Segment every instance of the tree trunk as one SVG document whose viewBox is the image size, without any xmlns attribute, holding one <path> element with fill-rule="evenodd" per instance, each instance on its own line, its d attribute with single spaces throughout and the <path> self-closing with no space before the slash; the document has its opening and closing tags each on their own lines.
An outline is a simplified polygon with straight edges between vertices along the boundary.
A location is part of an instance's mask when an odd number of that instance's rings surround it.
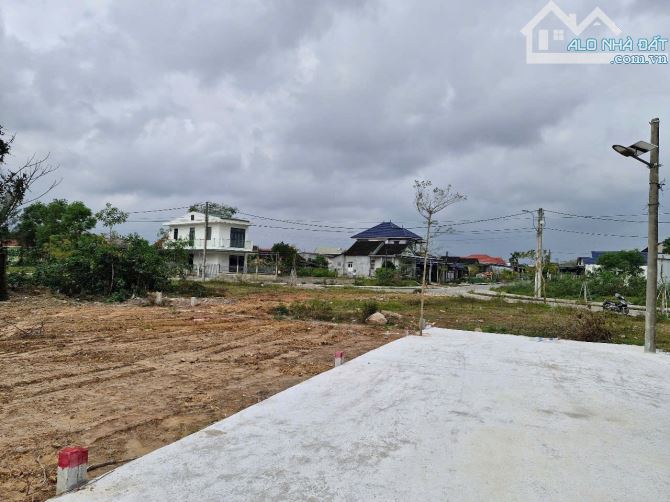
<svg viewBox="0 0 670 502">
<path fill-rule="evenodd" d="M 9 299 L 7 281 L 7 253 L 6 249 L 0 241 L 0 301 L 6 301 Z"/>
<path fill-rule="evenodd" d="M 112 257 L 111 266 L 111 277 L 109 289 L 109 294 L 111 295 L 113 291 L 114 283 L 114 277 L 115 275 L 114 262 Z"/>
<path fill-rule="evenodd" d="M 429 214 L 428 219 L 427 226 L 426 241 L 424 253 L 424 262 L 422 278 L 422 283 L 420 293 L 420 308 L 419 331 L 419 335 L 423 335 L 424 319 L 424 294 L 426 286 L 426 278 L 428 255 L 429 246 L 430 230 L 431 225 L 432 221 L 432 214 Z"/>
</svg>

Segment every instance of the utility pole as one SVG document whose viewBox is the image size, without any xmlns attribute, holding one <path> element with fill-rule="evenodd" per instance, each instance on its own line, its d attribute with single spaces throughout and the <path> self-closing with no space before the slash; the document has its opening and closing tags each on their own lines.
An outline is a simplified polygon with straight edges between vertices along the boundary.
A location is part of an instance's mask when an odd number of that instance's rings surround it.
<svg viewBox="0 0 670 502">
<path fill-rule="evenodd" d="M 206 278 L 206 270 L 207 248 L 208 229 L 209 217 L 209 202 L 205 202 L 205 231 L 203 251 L 203 282 Z"/>
<path fill-rule="evenodd" d="M 657 146 L 650 151 L 649 186 L 648 250 L 647 257 L 646 309 L 645 318 L 645 352 L 656 352 L 656 301 L 657 297 L 658 229 L 659 187 L 659 119 L 655 118 L 650 121 L 651 129 L 651 144 Z"/>
<path fill-rule="evenodd" d="M 543 235 L 544 215 L 543 208 L 539 208 L 538 213 L 536 229 L 537 239 L 535 266 L 534 298 L 540 298 L 542 295 L 543 269 Z"/>
</svg>

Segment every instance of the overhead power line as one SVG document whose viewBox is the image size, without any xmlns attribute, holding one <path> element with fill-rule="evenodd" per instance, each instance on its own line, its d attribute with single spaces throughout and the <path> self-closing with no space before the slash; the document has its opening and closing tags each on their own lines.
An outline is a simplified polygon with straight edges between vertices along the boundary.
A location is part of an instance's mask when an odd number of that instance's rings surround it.
<svg viewBox="0 0 670 502">
<path fill-rule="evenodd" d="M 330 225 L 319 223 L 309 223 L 296 220 L 274 218 L 265 216 L 242 212 L 237 213 L 245 216 L 284 223 L 298 225 L 310 226 L 322 228 L 330 228 L 352 230 L 365 230 L 370 227 L 357 227 Z M 497 217 L 474 220 L 466 220 L 448 221 L 438 226 L 440 228 L 451 226 L 456 226 L 507 219 L 510 218 L 524 215 L 524 212 L 516 213 Z M 411 229 L 425 229 L 425 226 L 418 225 L 416 226 L 405 226 L 402 228 Z"/>
<path fill-rule="evenodd" d="M 449 222 L 445 225 L 455 226 L 462 225 L 493 221 L 507 219 L 519 216 L 525 216 L 527 213 L 522 212 L 518 213 L 496 217 L 476 220 L 470 220 Z"/>
<path fill-rule="evenodd" d="M 646 238 L 646 236 L 632 235 L 625 235 L 604 233 L 579 231 L 564 229 L 559 229 L 555 228 L 545 227 L 545 230 L 549 230 L 554 231 L 570 233 L 585 235 L 599 236 L 608 237 L 631 238 Z"/>
<path fill-rule="evenodd" d="M 125 211 L 129 214 L 151 213 L 156 212 L 164 212 L 190 208 L 192 206 L 180 206 L 182 207 L 177 207 L 161 209 L 144 210 L 140 211 Z"/>
<path fill-rule="evenodd" d="M 545 212 L 561 215 L 562 217 L 569 218 L 575 218 L 590 219 L 602 221 L 620 222 L 629 223 L 648 223 L 648 220 L 636 220 L 620 219 L 616 217 L 633 216 L 645 216 L 643 215 L 618 215 L 606 216 L 584 215 L 549 210 L 545 210 Z M 670 220 L 669 222 L 658 222 L 665 224 L 670 224 Z"/>
</svg>

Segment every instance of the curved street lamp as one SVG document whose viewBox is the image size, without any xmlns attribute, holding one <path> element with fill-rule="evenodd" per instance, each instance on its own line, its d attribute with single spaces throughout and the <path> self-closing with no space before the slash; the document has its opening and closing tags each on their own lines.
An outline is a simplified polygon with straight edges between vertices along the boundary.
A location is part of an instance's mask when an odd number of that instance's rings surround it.
<svg viewBox="0 0 670 502">
<path fill-rule="evenodd" d="M 639 141 L 628 147 L 620 145 L 613 145 L 612 147 L 616 152 L 625 157 L 631 157 L 645 164 L 650 168 L 654 167 L 654 164 L 643 159 L 639 156 L 658 149 L 657 145 L 643 141 Z"/>
<path fill-rule="evenodd" d="M 656 352 L 656 297 L 657 293 L 658 237 L 659 179 L 659 119 L 655 118 L 650 121 L 651 129 L 651 142 L 639 141 L 630 146 L 615 145 L 611 146 L 616 152 L 625 157 L 630 157 L 646 165 L 649 169 L 649 206 L 647 260 L 645 330 L 645 352 Z M 646 161 L 639 156 L 650 153 L 650 161 Z"/>
</svg>

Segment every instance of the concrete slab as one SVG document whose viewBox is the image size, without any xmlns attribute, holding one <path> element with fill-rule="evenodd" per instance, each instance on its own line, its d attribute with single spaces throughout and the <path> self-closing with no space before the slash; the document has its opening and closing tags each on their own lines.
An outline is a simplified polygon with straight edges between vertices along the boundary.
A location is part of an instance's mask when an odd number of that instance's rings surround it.
<svg viewBox="0 0 670 502">
<path fill-rule="evenodd" d="M 408 337 L 389 344 L 287 390 L 199 432 L 123 466 L 93 482 L 80 491 L 56 499 L 60 502 L 101 501 L 402 500 L 562 500 L 615 500 L 658 501 L 670 498 L 670 357 L 665 354 L 644 354 L 639 347 L 558 341 L 431 328 L 425 337 Z"/>
</svg>

